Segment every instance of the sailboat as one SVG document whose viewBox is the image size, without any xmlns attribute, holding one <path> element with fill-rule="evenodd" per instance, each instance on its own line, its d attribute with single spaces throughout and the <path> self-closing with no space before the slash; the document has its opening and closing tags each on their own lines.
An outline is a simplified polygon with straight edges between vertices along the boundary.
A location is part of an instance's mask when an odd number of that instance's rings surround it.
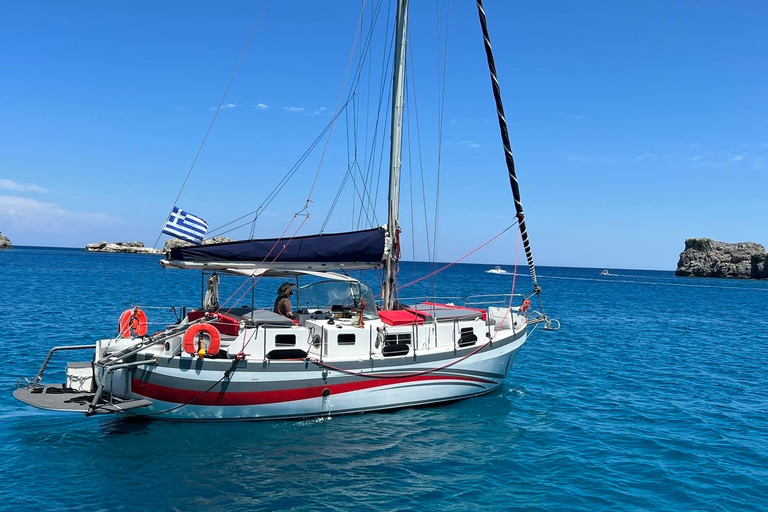
<svg viewBox="0 0 768 512">
<path fill-rule="evenodd" d="M 530 299 L 540 296 L 506 125 L 482 0 L 477 2 L 519 229 L 533 281 L 533 291 L 516 304 L 482 307 L 433 301 L 404 304 L 397 300 L 397 273 L 400 250 L 399 193 L 408 12 L 408 0 L 398 0 L 394 50 L 388 224 L 368 230 L 287 238 L 257 239 L 172 248 L 160 263 L 166 268 L 197 270 L 208 276 L 207 293 L 200 307 L 184 312 L 176 324 L 149 335 L 146 315 L 139 306 L 126 310 L 120 318 L 118 335 L 89 345 L 54 346 L 36 376 L 21 380 L 13 395 L 22 402 L 43 409 L 92 415 L 107 414 L 165 420 L 256 420 L 289 419 L 368 412 L 449 402 L 489 393 L 501 387 L 515 358 L 535 327 L 557 329 L 559 322 L 532 308 Z M 301 307 L 287 315 L 254 307 L 220 308 L 218 301 L 218 273 L 249 278 L 278 277 L 288 280 L 281 288 L 282 298 L 290 301 L 292 291 Z M 45 384 L 42 377 L 54 352 L 93 350 L 93 360 L 67 363 L 65 383 Z M 385 274 L 379 300 L 371 287 L 347 274 L 351 269 L 381 269 Z"/>
</svg>

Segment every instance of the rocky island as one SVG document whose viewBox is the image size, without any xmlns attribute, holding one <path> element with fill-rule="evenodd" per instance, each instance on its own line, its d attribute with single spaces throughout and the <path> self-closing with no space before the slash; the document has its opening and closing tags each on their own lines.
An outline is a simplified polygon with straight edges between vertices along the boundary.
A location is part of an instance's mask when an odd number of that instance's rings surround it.
<svg viewBox="0 0 768 512">
<path fill-rule="evenodd" d="M 755 279 L 768 279 L 768 253 L 763 245 L 751 242 L 733 243 L 725 243 L 706 238 L 693 238 L 685 240 L 685 249 L 680 255 L 675 275 L 680 276 L 709 277 Z"/>
<path fill-rule="evenodd" d="M 194 245 L 192 243 L 178 239 L 173 238 L 167 240 L 163 248 L 162 253 L 170 252 L 171 249 L 179 247 L 186 247 Z M 235 241 L 229 238 L 223 237 L 214 237 L 212 238 L 203 240 L 202 245 L 216 244 L 220 243 L 230 242 Z"/>
<path fill-rule="evenodd" d="M 122 242 L 108 243 L 104 241 L 96 243 L 88 244 L 85 247 L 86 251 L 91 252 L 124 253 L 155 254 L 160 255 L 164 254 L 177 247 L 182 247 L 191 246 L 194 244 L 178 239 L 168 239 L 162 250 L 148 247 L 142 242 Z M 208 245 L 214 243 L 219 243 L 230 242 L 234 240 L 224 237 L 212 237 L 214 238 L 204 240 L 202 245 Z"/>
<path fill-rule="evenodd" d="M 0 249 L 3 248 L 11 248 L 12 244 L 9 238 L 5 236 L 0 231 Z"/>
<path fill-rule="evenodd" d="M 108 243 L 103 241 L 97 243 L 87 244 L 85 247 L 86 251 L 91 252 L 124 253 L 160 254 L 162 254 L 162 251 L 145 246 L 143 242 L 122 242 Z"/>
</svg>

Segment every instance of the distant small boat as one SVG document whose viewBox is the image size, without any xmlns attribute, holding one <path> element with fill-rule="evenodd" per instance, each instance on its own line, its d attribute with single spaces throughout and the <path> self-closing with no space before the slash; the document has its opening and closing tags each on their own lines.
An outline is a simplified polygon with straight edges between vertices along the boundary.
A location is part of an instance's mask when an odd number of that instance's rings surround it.
<svg viewBox="0 0 768 512">
<path fill-rule="evenodd" d="M 608 270 L 604 270 L 599 274 L 602 275 L 606 276 L 611 275 Z"/>
<path fill-rule="evenodd" d="M 508 274 L 508 272 L 500 267 L 501 266 L 497 266 L 493 269 L 487 270 L 486 273 L 497 274 Z"/>
</svg>

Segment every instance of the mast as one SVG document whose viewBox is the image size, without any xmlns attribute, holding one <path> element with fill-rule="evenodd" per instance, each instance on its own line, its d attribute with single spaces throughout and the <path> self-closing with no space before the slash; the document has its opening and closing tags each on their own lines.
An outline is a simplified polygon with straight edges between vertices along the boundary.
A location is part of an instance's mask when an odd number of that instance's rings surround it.
<svg viewBox="0 0 768 512">
<path fill-rule="evenodd" d="M 392 112 L 390 161 L 390 170 L 388 212 L 388 249 L 385 261 L 385 268 L 386 274 L 383 289 L 383 305 L 385 310 L 392 310 L 394 293 L 396 286 L 397 263 L 399 258 L 399 207 L 401 158 L 402 150 L 402 129 L 404 105 L 404 92 L 407 28 L 408 16 L 408 0 L 398 0 L 395 43 Z"/>
<path fill-rule="evenodd" d="M 485 48 L 497 111 L 498 120 L 504 149 L 506 163 L 518 221 L 522 240 L 534 287 L 534 293 L 539 294 L 541 290 L 537 282 L 536 272 L 526 226 L 523 208 L 521 200 L 518 181 L 516 176 L 514 160 L 511 148 L 499 83 L 497 78 L 496 67 L 487 26 L 486 18 L 482 0 L 476 0 L 481 27 L 483 35 Z"/>
</svg>

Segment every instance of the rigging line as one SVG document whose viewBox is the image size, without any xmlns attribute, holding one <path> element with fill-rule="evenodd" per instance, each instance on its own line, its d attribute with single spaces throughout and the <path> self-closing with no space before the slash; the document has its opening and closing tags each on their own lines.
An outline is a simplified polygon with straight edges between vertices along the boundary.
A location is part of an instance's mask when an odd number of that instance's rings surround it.
<svg viewBox="0 0 768 512">
<path fill-rule="evenodd" d="M 283 247 L 283 248 L 275 257 L 267 268 L 267 270 L 271 269 L 274 264 L 279 257 L 287 248 L 290 243 L 302 228 L 304 224 L 309 218 L 309 214 L 307 214 L 302 222 L 290 238 Z M 254 278 L 251 284 L 243 293 L 238 300 L 242 300 L 250 291 L 264 276 L 264 273 L 257 278 L 259 279 Z M 251 341 L 257 337 L 255 336 L 248 339 L 243 345 L 240 353 L 242 353 Z M 238 301 L 234 301 L 235 305 Z M 235 306 L 233 305 L 230 310 Z M 293 217 L 295 218 L 297 214 Z"/>
<path fill-rule="evenodd" d="M 351 168 L 348 167 L 341 184 L 331 205 L 324 221 L 320 229 L 319 233 L 323 234 L 326 227 L 344 189 L 349 178 L 351 174 Z"/>
<path fill-rule="evenodd" d="M 518 222 L 516 221 L 507 227 L 492 238 L 484 243 L 463 256 L 439 269 L 417 279 L 409 283 L 399 286 L 396 291 L 399 291 L 403 289 L 435 275 L 443 271 L 460 262 L 492 242 L 513 227 Z"/>
<path fill-rule="evenodd" d="M 206 142 L 229 91 L 234 82 L 243 61 L 253 40 L 270 0 L 267 0 L 253 28 L 247 43 L 238 61 L 234 71 L 218 105 L 211 121 L 200 145 L 190 167 L 183 183 L 172 205 L 176 205 Z"/>
<path fill-rule="evenodd" d="M 336 110 L 336 118 L 340 112 L 340 108 L 347 80 L 352 63 L 352 61 L 360 32 L 362 27 L 362 23 L 364 15 L 365 4 L 365 0 L 363 0 L 361 7 L 360 15 L 356 29 L 353 46 L 349 55 L 344 77 L 337 101 Z M 307 197 L 304 209 L 308 208 L 311 202 L 311 198 L 319 176 L 323 161 L 329 145 L 333 129 L 333 125 L 331 125 L 326 141 L 311 188 Z"/>
<path fill-rule="evenodd" d="M 418 110 L 418 106 L 415 70 L 412 58 L 410 63 L 411 69 L 411 80 L 409 80 L 413 89 L 413 101 L 414 115 L 416 127 L 416 134 L 419 159 L 419 166 L 421 181 L 421 187 L 423 208 L 425 229 L 425 236 L 427 247 L 427 258 L 429 262 L 433 261 L 430 243 L 430 239 L 428 221 L 426 193 L 425 184 L 422 146 L 420 136 L 420 128 Z"/>
<path fill-rule="evenodd" d="M 376 151 L 379 143 L 377 139 L 379 132 L 382 106 L 389 107 L 391 99 L 390 95 L 384 94 L 390 89 L 391 79 L 382 79 L 380 84 L 375 127 L 372 136 L 373 149 L 369 158 L 366 162 L 366 166 L 365 183 L 369 190 L 373 190 L 373 170 L 375 165 Z M 388 76 L 386 70 L 390 68 L 389 64 L 394 56 L 393 48 L 395 35 L 393 30 L 391 35 L 386 53 L 387 57 L 383 59 L 380 77 Z M 381 152 L 384 153 L 384 147 L 386 143 L 386 130 L 383 130 Z M 384 118 L 384 126 L 389 118 L 389 109 L 386 109 L 385 120 Z M 377 191 L 374 196 L 373 211 L 375 212 L 377 196 Z M 388 32 L 390 27 L 389 22 L 386 27 Z M 386 96 L 386 105 L 384 105 L 384 99 Z M 380 157 L 380 164 L 383 157 Z M 370 192 L 367 193 L 370 197 Z M 389 12 L 391 13 L 391 7 Z"/>
<path fill-rule="evenodd" d="M 368 79 L 366 85 L 366 93 L 365 97 L 367 100 L 365 106 L 365 127 L 363 153 L 363 161 L 367 163 L 368 157 L 368 152 L 370 116 L 370 110 L 371 104 L 370 99 L 371 95 L 372 75 L 373 66 L 371 58 L 366 59 L 368 71 Z M 371 27 L 372 32 L 375 25 L 372 18 Z M 387 16 L 387 29 L 389 25 L 389 16 Z M 390 3 L 389 11 L 391 11 L 391 3 Z"/>
<path fill-rule="evenodd" d="M 372 43 L 374 39 L 374 32 L 378 17 L 380 12 L 380 8 L 383 0 L 380 0 L 372 17 L 366 38 L 362 46 L 361 45 L 360 57 L 351 82 L 352 84 L 350 88 L 350 96 L 359 88 L 365 64 L 368 60 L 366 57 L 370 52 L 372 48 Z M 364 18 L 364 13 L 360 15 Z M 369 67 L 369 77 L 370 75 L 370 65 Z"/>
<path fill-rule="evenodd" d="M 433 242 L 434 261 L 437 261 L 437 255 L 439 224 L 440 191 L 441 179 L 442 145 L 444 121 L 446 78 L 447 74 L 448 34 L 450 4 L 450 0 L 447 1 L 446 8 L 446 13 L 445 36 L 443 56 L 442 77 L 440 71 L 440 66 L 438 62 L 438 88 L 440 92 L 439 99 L 438 143 L 436 196 L 435 203 L 435 217 Z M 438 20 L 438 61 L 440 57 L 440 42 L 439 17 Z"/>
<path fill-rule="evenodd" d="M 375 10 L 372 6 L 372 14 L 366 41 L 361 48 L 360 57 L 350 89 L 350 94 L 360 90 L 361 79 L 366 63 L 371 61 L 365 56 L 370 56 L 374 32 L 380 12 L 383 0 L 379 0 Z M 368 121 L 370 109 L 370 103 L 366 102 L 366 121 L 365 146 L 367 152 L 368 126 Z M 368 87 L 366 98 L 370 97 L 370 86 L 371 82 L 370 78 L 372 71 L 372 66 L 368 65 L 369 78 L 367 87 Z M 355 116 L 355 129 L 357 130 L 359 120 Z M 355 137 L 355 153 L 357 153 L 357 137 Z M 362 209 L 358 221 L 358 227 L 362 219 Z M 387 2 L 390 10 L 391 12 L 391 2 Z M 367 153 L 363 157 L 367 162 Z M 353 230 L 354 228 L 354 212 L 353 214 Z M 387 26 L 389 26 L 389 20 Z"/>
<path fill-rule="evenodd" d="M 351 172 L 352 168 L 357 162 L 357 144 L 358 136 L 357 131 L 358 127 L 356 119 L 356 102 L 353 100 L 353 116 L 351 124 L 349 118 L 349 113 L 345 114 L 345 119 L 347 126 L 347 150 L 348 172 Z M 350 228 L 354 231 L 354 225 L 356 202 L 354 190 L 352 190 L 351 199 L 351 223 Z M 350 124 L 352 128 L 352 144 L 350 144 L 349 130 Z M 353 188 L 355 184 L 355 177 L 352 175 Z M 353 157 L 350 162 L 350 152 L 352 152 Z M 359 94 L 354 96 L 359 98 Z"/>
<path fill-rule="evenodd" d="M 237 75 L 241 65 L 250 47 L 269 3 L 269 0 L 266 1 L 260 13 L 237 63 L 234 71 L 218 105 L 211 121 L 200 144 L 177 195 L 173 203 L 172 208 L 163 224 L 164 227 L 170 219 L 173 207 L 176 206 L 179 199 L 191 175 L 193 169 L 201 153 L 229 91 Z M 135 297 L 139 288 L 143 282 L 144 272 L 142 272 L 131 297 Z M 162 227 L 152 247 L 155 250 L 162 236 Z"/>
<path fill-rule="evenodd" d="M 365 213 L 367 223 L 372 224 L 367 210 L 364 209 L 366 198 L 369 208 L 371 204 L 370 197 L 365 197 L 364 190 L 362 194 L 357 186 L 357 182 L 355 178 L 354 170 L 359 168 L 355 152 L 355 158 L 348 167 L 347 171 L 337 192 L 337 194 L 321 227 L 320 233 L 323 233 L 337 204 L 341 194 L 343 191 L 349 178 L 352 177 L 353 189 L 353 203 L 355 198 L 355 192 L 358 196 L 360 201 L 360 219 Z M 375 212 L 373 210 L 373 222 L 377 223 Z M 354 228 L 354 204 L 353 206 L 353 230 Z M 347 141 L 349 131 L 347 129 Z M 349 152 L 349 141 L 348 143 L 348 154 Z"/>
<path fill-rule="evenodd" d="M 500 85 L 498 81 L 495 63 L 482 0 L 476 0 L 487 60 L 497 111 L 498 121 L 502 139 L 510 183 L 512 189 L 515 207 L 520 228 L 521 236 L 534 287 L 534 293 L 538 294 L 542 291 L 537 282 L 536 272 L 526 226 L 524 213 L 520 195 L 519 186 L 515 170 L 515 165 L 510 143 L 508 129 L 501 94 Z"/>
<path fill-rule="evenodd" d="M 264 263 L 269 257 L 278 245 L 287 231 L 295 220 L 298 214 L 294 214 L 294 215 L 284 230 L 275 242 L 268 252 L 266 256 L 262 259 L 261 263 Z M 228 303 L 229 303 L 237 292 L 244 286 L 247 281 L 247 278 L 222 304 L 221 310 Z M 251 290 L 248 288 L 245 293 Z M 232 309 L 231 308 L 235 306 L 231 306 L 228 311 Z"/>
<path fill-rule="evenodd" d="M 271 270 L 278 258 L 286 251 L 288 246 L 296 236 L 309 218 L 308 214 L 304 215 L 304 219 L 291 236 L 285 243 L 280 251 L 272 260 L 267 267 L 266 270 Z M 233 301 L 233 305 L 229 308 L 228 313 L 232 308 L 236 307 L 237 302 L 243 300 L 246 296 L 264 276 L 262 273 L 257 280 L 254 276 L 251 283 L 240 296 L 237 300 Z M 294 219 L 299 215 L 298 213 L 294 215 Z M 242 288 L 242 284 L 238 289 Z M 231 296 L 238 292 L 236 291 Z M 226 301 L 228 302 L 232 297 Z M 247 279 L 243 284 L 248 281 Z"/>
<path fill-rule="evenodd" d="M 360 215 L 365 214 L 367 223 L 370 225 L 371 221 L 367 211 L 362 209 L 367 198 L 368 202 L 368 206 L 371 206 L 370 197 L 363 196 L 357 188 L 357 183 L 355 179 L 354 170 L 355 168 L 360 169 L 358 168 L 356 156 L 355 159 L 349 166 L 335 197 L 322 226 L 319 233 L 323 233 L 343 191 L 349 178 L 352 177 L 353 187 L 353 200 L 356 192 L 359 197 L 361 205 L 361 210 Z M 374 223 L 378 224 L 375 209 L 372 213 Z M 353 225 L 354 223 L 354 210 L 353 212 Z"/>
<path fill-rule="evenodd" d="M 381 183 L 381 177 L 383 164 L 383 160 L 385 156 L 386 152 L 383 148 L 386 142 L 387 136 L 386 131 L 383 131 L 382 146 L 382 150 L 380 154 L 377 176 L 376 177 L 376 188 L 373 196 L 374 198 L 373 210 L 375 213 L 379 195 L 378 191 Z M 384 121 L 385 125 L 388 123 L 390 114 L 391 108 L 388 108 L 386 112 Z M 371 173 L 371 188 L 373 185 L 373 176 Z M 391 106 L 390 99 L 387 102 L 387 107 Z"/>
<path fill-rule="evenodd" d="M 372 46 L 372 42 L 374 39 L 374 31 L 383 1 L 379 0 L 375 8 L 371 7 L 372 13 L 369 28 L 365 41 L 361 48 L 360 56 L 357 67 L 353 76 L 352 85 L 350 88 L 350 97 L 357 90 L 359 90 L 360 85 L 365 63 L 370 60 L 365 57 L 370 53 Z M 369 74 L 368 88 L 370 93 L 370 80 L 371 66 L 368 66 Z M 366 145 L 367 143 L 367 132 L 366 134 Z M 388 14 L 387 19 L 391 17 Z M 386 25 L 389 26 L 389 20 Z M 391 12 L 391 4 L 389 9 Z M 370 96 L 367 93 L 366 97 Z"/>
<path fill-rule="evenodd" d="M 254 222 L 263 210 L 267 208 L 287 184 L 306 160 L 322 139 L 323 135 L 328 132 L 335 121 L 347 105 L 346 103 L 339 113 L 328 123 L 324 129 L 281 180 L 270 193 L 260 206 L 256 210 L 238 218 L 211 231 L 214 232 L 255 213 L 256 218 L 249 222 Z"/>
<path fill-rule="evenodd" d="M 273 251 L 276 249 L 283 239 L 283 237 L 300 213 L 300 212 L 294 214 L 291 220 L 281 234 L 279 238 L 277 238 L 270 250 L 260 263 L 265 263 L 269 258 Z M 299 227 L 283 246 L 283 248 L 271 261 L 267 266 L 266 270 L 271 269 L 277 259 L 287 248 L 287 246 L 293 239 L 309 217 L 309 214 L 304 214 L 304 220 Z M 246 295 L 264 275 L 260 275 L 257 281 L 253 275 L 254 281 L 234 303 L 236 303 L 244 298 Z M 222 308 L 234 298 L 235 294 L 239 292 L 248 280 L 246 279 L 222 304 Z M 230 311 L 234 305 L 227 310 Z"/>
<path fill-rule="evenodd" d="M 355 192 L 357 192 L 360 202 L 360 207 L 358 227 L 364 214 L 368 225 L 371 225 L 371 217 L 373 217 L 373 223 L 378 224 L 375 210 L 372 205 L 371 200 L 370 191 L 363 182 L 362 190 L 359 189 L 356 182 L 352 182 L 355 186 Z M 353 169 L 356 169 L 361 178 L 363 178 L 363 174 L 358 161 Z"/>
<path fill-rule="evenodd" d="M 514 293 L 516 281 L 518 264 L 519 256 L 520 239 L 519 232 L 519 225 L 518 227 L 518 234 L 516 237 L 516 254 L 513 275 L 512 290 L 511 288 L 510 298 L 507 309 L 501 321 L 498 325 L 503 326 L 506 319 L 510 314 L 514 297 Z M 511 320 L 511 325 L 514 333 L 514 317 Z M 494 336 L 498 335 L 498 331 Z"/>
<path fill-rule="evenodd" d="M 267 208 L 298 170 L 299 168 L 306 160 L 322 139 L 322 138 L 339 116 L 346 108 L 349 104 L 345 103 L 340 112 L 335 116 L 331 120 L 291 168 L 257 209 L 247 213 L 229 222 L 208 231 L 209 234 L 215 233 L 232 224 L 256 214 L 260 214 L 263 210 Z M 231 229 L 226 232 L 232 231 Z"/>
<path fill-rule="evenodd" d="M 415 231 L 414 210 L 413 187 L 413 169 L 411 141 L 411 120 L 410 111 L 406 109 L 405 113 L 406 119 L 408 158 L 409 195 L 410 211 L 410 219 L 412 242 L 412 260 L 416 262 L 416 248 Z M 406 93 L 409 91 L 406 87 Z"/>
</svg>

